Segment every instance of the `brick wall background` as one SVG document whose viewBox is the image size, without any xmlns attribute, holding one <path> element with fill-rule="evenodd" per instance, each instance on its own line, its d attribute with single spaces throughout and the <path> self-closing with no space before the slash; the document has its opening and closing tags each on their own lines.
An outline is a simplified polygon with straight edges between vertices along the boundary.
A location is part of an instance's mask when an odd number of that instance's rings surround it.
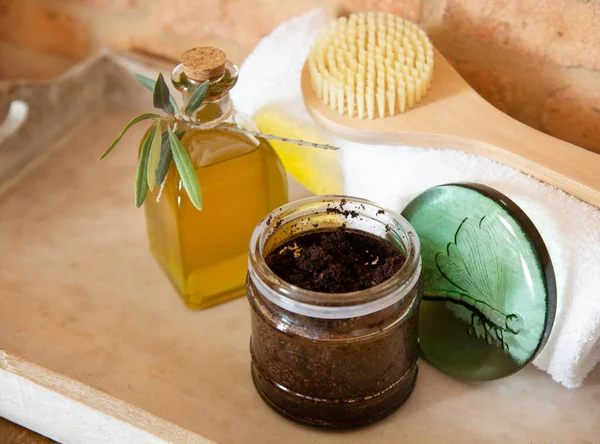
<svg viewBox="0 0 600 444">
<path fill-rule="evenodd" d="M 85 57 L 96 48 L 103 46 L 139 51 L 174 60 L 188 47 L 203 44 L 221 46 L 233 61 L 239 63 L 258 41 L 282 21 L 317 6 L 323 6 L 332 12 L 379 10 L 395 13 L 418 23 L 429 33 L 434 43 L 476 90 L 499 109 L 532 126 L 560 138 L 600 153 L 600 0 L 0 0 L 0 40 L 31 50 L 54 54 L 76 61 Z"/>
</svg>

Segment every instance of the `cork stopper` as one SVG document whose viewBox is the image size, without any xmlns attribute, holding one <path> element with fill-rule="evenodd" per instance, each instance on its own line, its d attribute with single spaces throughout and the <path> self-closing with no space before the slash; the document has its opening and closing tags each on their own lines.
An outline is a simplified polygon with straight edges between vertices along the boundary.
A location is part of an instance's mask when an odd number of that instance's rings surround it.
<svg viewBox="0 0 600 444">
<path fill-rule="evenodd" d="M 212 47 L 196 47 L 188 50 L 182 54 L 181 59 L 184 72 L 188 78 L 198 81 L 203 81 L 215 79 L 221 77 L 224 73 L 225 69 L 226 55 L 222 50 Z"/>
</svg>

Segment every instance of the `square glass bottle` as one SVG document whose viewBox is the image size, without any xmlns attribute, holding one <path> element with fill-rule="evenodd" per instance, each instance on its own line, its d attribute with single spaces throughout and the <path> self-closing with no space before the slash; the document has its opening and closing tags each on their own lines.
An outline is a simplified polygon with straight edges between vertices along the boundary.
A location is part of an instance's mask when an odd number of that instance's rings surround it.
<svg viewBox="0 0 600 444">
<path fill-rule="evenodd" d="M 201 106 L 189 116 L 193 122 L 180 140 L 192 161 L 202 189 L 203 204 L 202 211 L 195 208 L 184 188 L 177 167 L 172 163 L 162 187 L 149 193 L 144 205 L 150 246 L 154 256 L 170 279 L 189 308 L 200 309 L 243 295 L 247 263 L 247 248 L 254 226 L 268 213 L 287 201 L 287 184 L 285 172 L 277 155 L 269 142 L 226 130 L 236 126 L 240 120 L 233 109 L 228 91 L 236 84 L 238 69 L 227 60 L 223 52 L 214 48 L 195 48 L 184 53 L 181 64 L 172 71 L 172 83 L 182 94 L 185 106 L 196 90 L 207 80 L 208 86 L 206 97 Z"/>
</svg>

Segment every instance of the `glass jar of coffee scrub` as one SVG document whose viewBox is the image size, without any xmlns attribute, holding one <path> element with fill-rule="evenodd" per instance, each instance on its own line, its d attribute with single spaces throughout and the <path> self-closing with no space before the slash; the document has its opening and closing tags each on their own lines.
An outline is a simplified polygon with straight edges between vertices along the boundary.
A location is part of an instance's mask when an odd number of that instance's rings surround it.
<svg viewBox="0 0 600 444">
<path fill-rule="evenodd" d="M 258 225 L 251 238 L 247 295 L 251 306 L 252 334 L 251 341 L 252 375 L 257 391 L 267 404 L 283 415 L 302 423 L 333 428 L 354 427 L 370 423 L 391 413 L 406 401 L 413 389 L 418 371 L 418 309 L 422 292 L 420 245 L 413 228 L 403 217 L 366 200 L 334 196 L 323 196 L 298 201 L 275 210 Z"/>
</svg>

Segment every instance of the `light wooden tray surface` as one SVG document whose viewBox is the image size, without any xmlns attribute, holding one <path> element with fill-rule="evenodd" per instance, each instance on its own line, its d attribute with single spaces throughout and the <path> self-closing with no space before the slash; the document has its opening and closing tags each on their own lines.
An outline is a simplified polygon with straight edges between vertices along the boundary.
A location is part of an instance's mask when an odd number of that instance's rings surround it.
<svg viewBox="0 0 600 444">
<path fill-rule="evenodd" d="M 532 442 L 595 443 L 600 435 L 600 370 L 591 373 L 581 390 L 567 390 L 531 366 L 507 379 L 489 383 L 466 383 L 447 377 L 423 362 L 414 394 L 398 412 L 375 425 L 355 431 L 329 432 L 300 426 L 277 415 L 261 401 L 251 382 L 249 349 L 250 322 L 248 302 L 243 298 L 200 312 L 186 309 L 148 251 L 142 211 L 134 209 L 133 189 L 137 145 L 145 125 L 136 126 L 112 155 L 101 162 L 95 160 L 129 119 L 136 114 L 136 109 L 114 103 L 108 108 L 98 106 L 79 116 L 66 136 L 45 139 L 52 142 L 38 145 L 35 163 L 13 177 L 0 196 L 0 415 L 62 442 L 185 443 L 216 441 L 222 443 L 398 443 Z M 114 86 L 114 79 L 99 86 L 105 97 L 123 97 L 126 88 Z M 47 104 L 43 108 L 51 112 L 38 134 L 47 134 L 45 128 L 66 118 Z M 20 148 L 17 142 L 14 146 L 0 145 L 0 157 Z M 127 89 L 141 96 L 147 94 L 127 84 Z M 299 197 L 304 192 L 294 184 L 293 197 Z M 24 126 L 21 131 L 35 131 L 35 126 Z M 102 69 L 115 71 L 109 64 Z"/>
<path fill-rule="evenodd" d="M 434 50 L 435 61 L 433 82 L 425 98 L 414 108 L 405 113 L 384 119 L 362 120 L 342 115 L 332 110 L 317 97 L 311 85 L 309 67 L 305 64 L 302 74 L 302 92 L 309 111 L 318 124 L 326 130 L 345 139 L 366 143 L 377 143 L 454 149 L 481 155 L 509 166 L 565 191 L 593 205 L 600 207 L 600 155 L 552 137 L 517 121 L 495 108 L 474 91 L 449 63 L 438 50 Z"/>
</svg>

